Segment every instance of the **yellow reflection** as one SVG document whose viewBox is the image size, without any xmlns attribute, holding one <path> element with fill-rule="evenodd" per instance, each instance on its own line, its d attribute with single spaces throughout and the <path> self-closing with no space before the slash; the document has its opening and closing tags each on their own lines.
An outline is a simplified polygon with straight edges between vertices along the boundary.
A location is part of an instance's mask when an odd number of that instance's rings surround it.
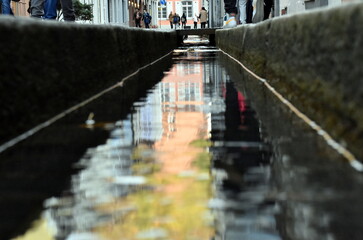
<svg viewBox="0 0 363 240">
<path fill-rule="evenodd" d="M 174 171 L 170 172 L 161 165 L 157 171 L 149 172 L 148 178 L 154 188 L 150 189 L 146 188 L 139 190 L 125 198 L 117 200 L 116 202 L 99 207 L 98 211 L 111 212 L 122 212 L 119 219 L 115 220 L 115 223 L 94 229 L 106 239 L 174 239 L 178 240 L 209 239 L 213 236 L 212 219 L 206 206 L 208 201 L 211 197 L 209 171 L 210 157 L 208 153 L 189 144 L 185 150 L 193 152 L 192 161 L 188 168 L 181 168 L 184 170 L 180 172 Z M 150 169 L 153 162 L 148 156 L 147 161 L 141 161 L 135 165 L 135 169 Z M 140 149 L 145 149 L 145 145 L 141 148 L 137 148 L 136 155 L 140 155 Z M 173 154 L 164 152 L 163 155 L 168 155 Z"/>
<path fill-rule="evenodd" d="M 164 78 L 162 83 L 164 88 L 169 88 L 168 94 L 162 97 L 164 106 L 162 116 L 163 134 L 162 138 L 152 144 L 140 144 L 134 149 L 133 158 L 136 163 L 132 168 L 135 175 L 148 178 L 147 184 L 140 186 L 134 186 L 126 197 L 120 197 L 113 202 L 98 206 L 96 210 L 102 213 L 117 213 L 112 223 L 103 226 L 99 226 L 93 230 L 105 239 L 114 240 L 125 239 L 129 240 L 146 239 L 200 240 L 210 239 L 214 236 L 213 219 L 207 207 L 207 203 L 212 197 L 210 172 L 210 154 L 205 150 L 212 144 L 204 139 L 208 137 L 207 118 L 204 113 L 193 110 L 186 110 L 178 111 L 178 107 L 170 107 L 170 105 L 197 106 L 203 104 L 203 87 L 201 66 L 197 64 L 181 69 L 181 66 L 171 69 L 170 74 Z"/>
<path fill-rule="evenodd" d="M 12 240 L 54 240 L 53 233 L 47 224 L 47 222 L 42 218 L 34 223 L 33 227 L 26 232 L 23 236 L 18 237 Z"/>
</svg>

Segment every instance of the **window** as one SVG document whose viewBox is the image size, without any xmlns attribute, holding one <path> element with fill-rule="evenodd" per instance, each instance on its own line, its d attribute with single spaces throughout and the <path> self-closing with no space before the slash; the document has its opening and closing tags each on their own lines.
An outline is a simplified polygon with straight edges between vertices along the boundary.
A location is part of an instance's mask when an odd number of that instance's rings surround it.
<svg viewBox="0 0 363 240">
<path fill-rule="evenodd" d="M 183 1 L 182 4 L 183 14 L 184 12 L 187 17 L 188 18 L 192 18 L 193 16 L 193 8 L 192 1 Z"/>
<path fill-rule="evenodd" d="M 165 18 L 163 19 L 167 18 L 167 10 L 166 5 L 159 4 L 161 3 L 159 1 L 158 6 L 158 18 L 160 19 Z"/>
</svg>

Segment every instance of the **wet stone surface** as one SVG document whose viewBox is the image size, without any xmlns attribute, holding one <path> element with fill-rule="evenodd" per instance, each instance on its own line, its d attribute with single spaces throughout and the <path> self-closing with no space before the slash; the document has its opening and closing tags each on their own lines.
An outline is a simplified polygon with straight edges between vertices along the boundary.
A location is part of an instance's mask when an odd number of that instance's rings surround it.
<svg viewBox="0 0 363 240">
<path fill-rule="evenodd" d="M 312 132 L 290 113 L 259 84 L 213 48 L 190 46 L 174 50 L 172 65 L 155 65 L 159 73 L 152 74 L 145 69 L 138 78 L 139 83 L 152 76 L 159 76 L 159 82 L 138 99 L 126 104 L 122 89 L 115 89 L 69 115 L 14 147 L 0 154 L 1 177 L 0 218 L 0 239 L 15 239 L 19 240 L 38 239 L 106 240 L 119 239 L 197 239 L 260 240 L 295 239 L 360 239 L 363 235 L 360 227 L 362 208 L 359 204 L 363 181 L 362 177 L 332 151 Z"/>
</svg>

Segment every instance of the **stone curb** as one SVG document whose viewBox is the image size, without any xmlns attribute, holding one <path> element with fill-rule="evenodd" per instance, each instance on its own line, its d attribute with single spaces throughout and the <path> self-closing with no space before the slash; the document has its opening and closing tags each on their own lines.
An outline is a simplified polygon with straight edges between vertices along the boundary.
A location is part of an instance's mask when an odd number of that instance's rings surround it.
<svg viewBox="0 0 363 240">
<path fill-rule="evenodd" d="M 94 94 L 111 86 L 139 68 L 163 56 L 175 48 L 177 43 L 175 31 L 162 31 L 147 29 L 141 29 L 101 25 L 90 25 L 71 23 L 49 22 L 24 18 L 16 18 L 4 16 L 0 16 L 0 63 L 1 80 L 0 85 L 0 123 L 3 129 L 0 133 L 0 144 L 32 127 L 50 118 L 77 103 L 88 98 Z"/>
<path fill-rule="evenodd" d="M 216 42 L 218 47 L 236 58 L 260 76 L 264 78 L 298 108 L 312 119 L 318 123 L 344 145 L 348 145 L 351 150 L 358 158 L 363 159 L 363 152 L 361 148 L 363 144 L 363 67 L 363 32 L 361 28 L 363 21 L 363 3 L 352 3 L 333 8 L 327 8 L 308 12 L 303 14 L 287 16 L 276 18 L 257 24 L 242 26 L 231 29 L 216 30 Z"/>
</svg>

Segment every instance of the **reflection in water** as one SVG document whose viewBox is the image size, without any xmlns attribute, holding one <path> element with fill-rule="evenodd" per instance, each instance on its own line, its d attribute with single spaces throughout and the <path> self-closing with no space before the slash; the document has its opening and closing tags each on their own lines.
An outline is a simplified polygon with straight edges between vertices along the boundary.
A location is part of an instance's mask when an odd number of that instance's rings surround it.
<svg viewBox="0 0 363 240">
<path fill-rule="evenodd" d="M 277 228 L 282 239 L 307 240 L 316 239 L 339 240 L 354 239 L 358 240 L 363 239 L 362 217 L 363 213 L 363 205 L 359 203 L 363 197 L 363 175 L 352 168 L 347 163 L 338 153 L 327 145 L 325 141 L 286 109 L 276 97 L 267 89 L 249 74 L 241 70 L 239 65 L 220 54 L 221 62 L 232 79 L 238 79 L 238 87 L 248 96 L 264 127 L 263 131 L 268 133 L 268 141 L 271 146 L 271 189 L 267 197 L 277 203 L 278 209 L 275 215 Z"/>
<path fill-rule="evenodd" d="M 89 149 L 75 166 L 81 170 L 72 177 L 72 188 L 61 197 L 48 199 L 45 203 L 46 210 L 43 215 L 43 221 L 52 227 L 54 239 L 239 239 L 243 237 L 247 239 L 278 239 L 273 214 L 275 210 L 274 205 L 265 201 L 264 196 L 268 189 L 269 170 L 265 145 L 261 141 L 259 135 L 260 127 L 249 104 L 241 92 L 237 92 L 230 81 L 226 79 L 226 74 L 217 64 L 214 50 L 199 48 L 192 51 L 176 51 L 174 57 L 176 64 L 167 73 L 163 80 L 152 89 L 143 101 L 135 103 L 128 117 L 113 124 L 109 138 L 105 144 Z"/>
<path fill-rule="evenodd" d="M 210 202 L 210 207 L 213 209 L 216 216 L 216 225 L 217 233 L 215 239 L 248 239 L 252 240 L 257 239 L 270 240 L 281 239 L 277 233 L 274 215 L 278 209 L 274 202 L 266 200 L 269 190 L 270 171 L 269 162 L 269 155 L 266 147 L 261 141 L 259 123 L 255 117 L 255 113 L 246 99 L 243 94 L 235 89 L 232 82 L 227 81 L 224 87 L 224 91 L 226 111 L 212 116 L 212 142 L 223 142 L 221 146 L 215 144 L 212 148 L 215 177 L 215 196 Z M 225 126 L 218 126 L 222 119 L 224 119 Z"/>
<path fill-rule="evenodd" d="M 6 194 L 0 195 L 0 202 L 12 203 L 11 209 L 6 203 L 1 207 L 21 218 L 36 210 L 35 203 L 47 198 L 49 187 L 59 182 L 59 175 L 68 176 L 71 172 L 64 167 L 78 159 L 73 168 L 78 170 L 71 178 L 71 186 L 59 196 L 46 199 L 42 216 L 25 235 L 19 236 L 16 240 L 64 240 L 153 239 L 276 240 L 281 239 L 310 240 L 314 239 L 343 240 L 362 239 L 363 231 L 361 225 L 363 206 L 360 201 L 363 197 L 363 175 L 354 171 L 325 147 L 318 136 L 302 127 L 300 121 L 287 113 L 276 98 L 270 96 L 264 87 L 232 63 L 216 57 L 216 49 L 191 48 L 174 51 L 174 65 L 142 101 L 136 102 L 127 116 L 116 112 L 118 108 L 128 108 L 116 101 L 126 95 L 116 91 L 111 92 L 45 131 L 38 133 L 38 137 L 0 157 L 6 181 L 1 181 Z M 54 176 L 48 179 L 49 185 L 38 176 L 48 171 Z M 96 121 L 92 126 L 80 125 L 80 118 L 84 122 L 87 117 Z M 9 229 L 13 223 L 2 219 L 2 225 Z M 65 142 L 64 132 L 73 132 L 66 138 L 71 140 Z M 64 154 L 59 154 L 60 149 L 72 149 Z M 139 76 L 140 81 L 149 74 L 144 73 Z M 90 112 L 95 112 L 95 116 L 89 117 Z M 15 183 L 9 187 L 8 182 Z"/>
<path fill-rule="evenodd" d="M 208 102 L 204 102 L 203 81 L 203 72 L 207 70 L 201 61 L 190 62 L 190 60 L 199 58 L 198 53 L 183 55 L 178 57 L 179 63 L 172 68 L 161 82 L 150 91 L 144 101 L 135 103 L 132 112 L 126 119 L 116 122 L 106 143 L 90 149 L 75 166 L 81 171 L 72 177 L 72 189 L 62 197 L 49 199 L 45 202 L 46 209 L 44 216 L 47 222 L 53 222 L 56 239 L 209 239 L 214 235 L 213 220 L 207 205 L 211 197 L 210 156 L 207 150 L 210 116 Z"/>
</svg>

